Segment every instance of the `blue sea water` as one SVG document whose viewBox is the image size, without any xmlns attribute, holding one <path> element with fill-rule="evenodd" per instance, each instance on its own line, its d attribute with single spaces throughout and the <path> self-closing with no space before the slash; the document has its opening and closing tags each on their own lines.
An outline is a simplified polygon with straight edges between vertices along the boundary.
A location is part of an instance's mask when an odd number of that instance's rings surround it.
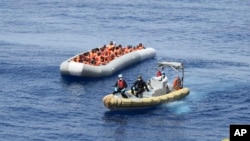
<svg viewBox="0 0 250 141">
<path fill-rule="evenodd" d="M 229 124 L 250 124 L 250 87 L 249 83 L 250 79 L 249 67 L 250 53 L 250 1 L 224 0 L 217 1 L 213 0 L 157 0 L 153 1 L 113 0 L 106 1 L 98 0 L 73 0 L 69 1 L 63 0 L 0 0 L 0 75 L 0 141 L 62 141 L 66 140 L 75 141 L 81 140 L 88 141 L 139 141 L 143 140 L 158 141 L 214 141 L 229 137 Z M 123 45 L 135 45 L 141 42 L 147 47 L 154 47 L 157 51 L 157 56 L 153 59 L 148 60 L 121 71 L 130 87 L 138 73 L 142 73 L 145 80 L 155 74 L 156 69 L 155 64 L 160 61 L 182 61 L 185 66 L 185 86 L 190 88 L 190 94 L 182 100 L 163 105 L 156 108 L 138 111 L 116 112 L 111 112 L 103 106 L 102 99 L 105 95 L 113 91 L 113 86 L 118 76 L 95 79 L 74 78 L 66 79 L 60 75 L 59 66 L 61 62 L 72 56 L 107 43 L 111 40 Z"/>
</svg>

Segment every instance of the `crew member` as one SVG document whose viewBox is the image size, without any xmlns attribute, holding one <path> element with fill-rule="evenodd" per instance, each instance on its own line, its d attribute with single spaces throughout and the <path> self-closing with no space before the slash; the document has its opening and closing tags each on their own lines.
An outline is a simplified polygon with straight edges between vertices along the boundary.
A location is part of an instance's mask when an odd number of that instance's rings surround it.
<svg viewBox="0 0 250 141">
<path fill-rule="evenodd" d="M 133 95 L 135 90 L 136 92 L 136 97 L 139 97 L 140 94 L 141 99 L 143 97 L 143 93 L 145 90 L 146 89 L 149 93 L 149 90 L 145 81 L 143 80 L 141 75 L 140 74 L 137 78 L 137 80 L 136 80 L 131 88 L 131 91 Z"/>
<path fill-rule="evenodd" d="M 122 97 L 124 98 L 128 98 L 126 94 L 125 93 L 127 87 L 127 83 L 126 82 L 123 78 L 122 74 L 119 74 L 118 77 L 118 79 L 116 83 L 115 84 L 115 91 L 114 89 L 113 95 L 117 93 L 121 93 Z"/>
</svg>

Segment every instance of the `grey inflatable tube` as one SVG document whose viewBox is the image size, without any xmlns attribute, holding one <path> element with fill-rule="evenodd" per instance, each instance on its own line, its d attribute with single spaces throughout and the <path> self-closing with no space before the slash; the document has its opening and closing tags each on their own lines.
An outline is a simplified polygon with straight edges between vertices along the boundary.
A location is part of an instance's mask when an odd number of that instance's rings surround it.
<svg viewBox="0 0 250 141">
<path fill-rule="evenodd" d="M 155 57 L 156 53 L 155 49 L 151 48 L 148 48 L 144 49 L 128 53 L 113 60 L 107 64 L 106 65 L 96 66 L 71 61 L 70 62 L 71 58 L 61 63 L 60 68 L 60 70 L 61 74 L 66 75 L 76 76 L 85 77 L 100 77 L 109 76 L 117 72 L 118 71 L 123 69 L 129 66 L 142 61 Z"/>
</svg>

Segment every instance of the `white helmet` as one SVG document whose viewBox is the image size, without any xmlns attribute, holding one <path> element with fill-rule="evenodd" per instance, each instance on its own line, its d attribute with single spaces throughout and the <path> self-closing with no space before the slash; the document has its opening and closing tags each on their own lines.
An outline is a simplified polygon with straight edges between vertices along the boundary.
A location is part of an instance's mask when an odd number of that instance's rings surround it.
<svg viewBox="0 0 250 141">
<path fill-rule="evenodd" d="M 121 78 L 123 77 L 122 74 L 119 74 L 118 77 Z"/>
</svg>

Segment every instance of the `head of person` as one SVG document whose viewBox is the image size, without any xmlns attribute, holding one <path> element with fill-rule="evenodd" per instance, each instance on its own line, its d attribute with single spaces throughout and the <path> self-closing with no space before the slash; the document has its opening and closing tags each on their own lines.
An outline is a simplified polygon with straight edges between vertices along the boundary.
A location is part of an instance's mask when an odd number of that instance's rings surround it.
<svg viewBox="0 0 250 141">
<path fill-rule="evenodd" d="M 122 80 L 123 78 L 122 74 L 119 74 L 118 77 L 119 80 Z"/>
<path fill-rule="evenodd" d="M 165 78 L 165 73 L 162 73 L 162 77 Z"/>
<path fill-rule="evenodd" d="M 142 80 L 142 76 L 140 75 L 138 75 L 137 78 L 138 81 L 141 81 Z"/>
</svg>

